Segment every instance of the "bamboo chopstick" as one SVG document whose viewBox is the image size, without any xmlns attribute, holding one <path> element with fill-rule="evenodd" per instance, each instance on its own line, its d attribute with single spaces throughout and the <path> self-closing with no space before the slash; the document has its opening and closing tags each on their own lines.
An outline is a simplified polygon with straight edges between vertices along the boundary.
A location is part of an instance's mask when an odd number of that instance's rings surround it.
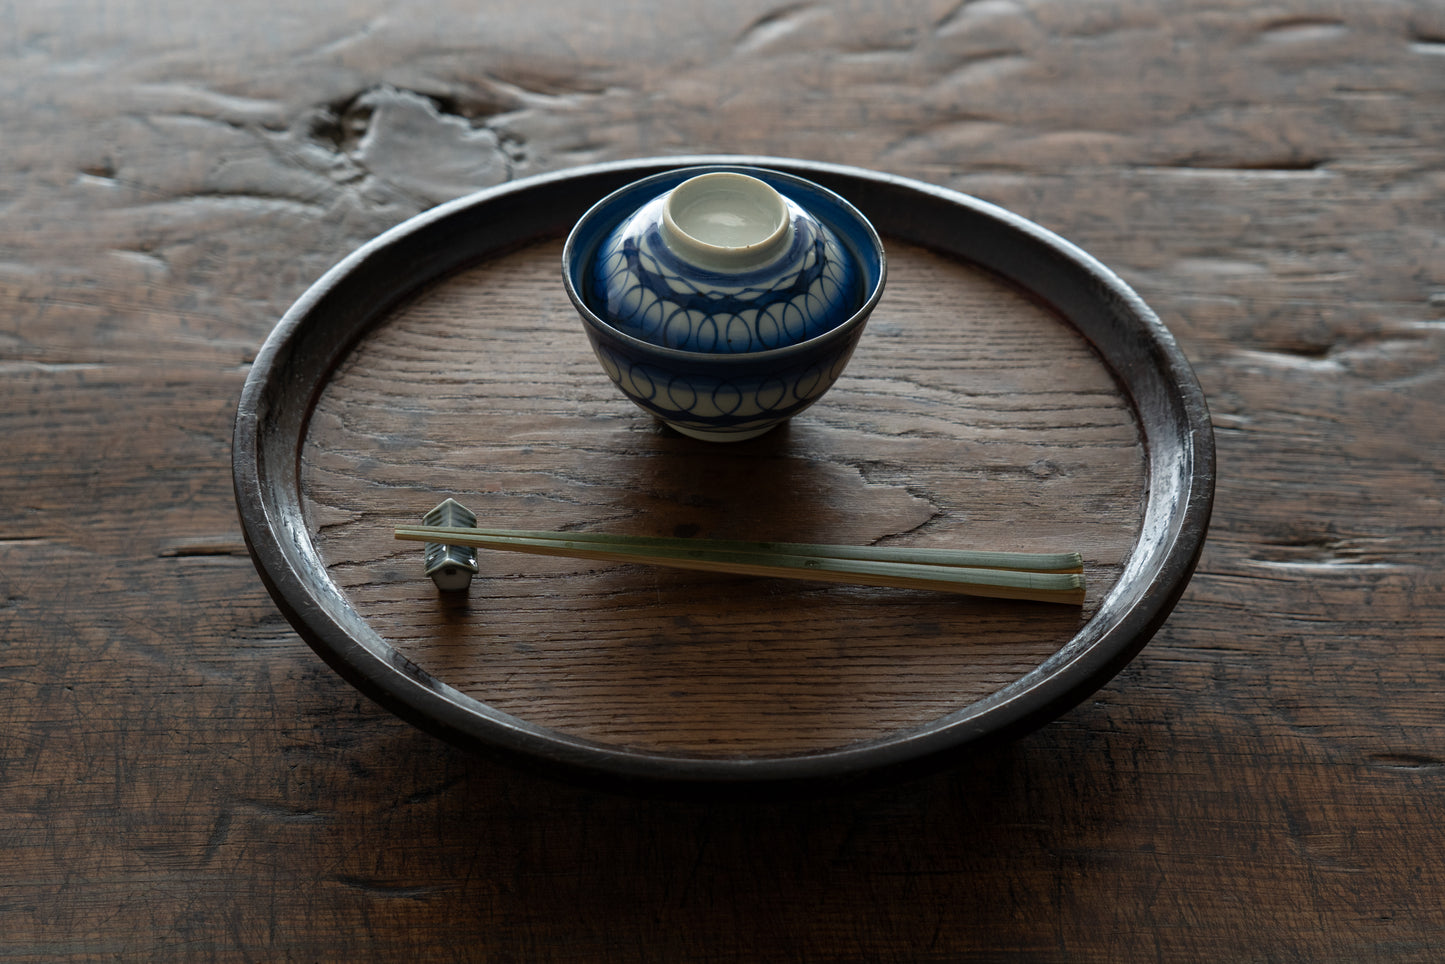
<svg viewBox="0 0 1445 964">
<path fill-rule="evenodd" d="M 1052 553 L 1032 553 L 879 546 L 855 546 L 731 540 L 704 540 L 687 538 L 630 536 L 591 532 L 559 532 L 478 527 L 469 527 L 460 531 L 489 537 L 594 543 L 611 547 L 718 552 L 772 553 L 845 559 L 1041 572 L 1083 572 L 1082 558 L 1078 552 Z M 426 528 L 419 526 L 404 526 L 408 530 Z"/>
<path fill-rule="evenodd" d="M 687 539 L 580 533 L 409 525 L 395 528 L 396 539 L 604 561 L 642 563 L 692 570 L 883 587 L 924 589 L 978 596 L 1078 605 L 1085 601 L 1081 559 L 1077 553 L 1016 553 Z"/>
</svg>

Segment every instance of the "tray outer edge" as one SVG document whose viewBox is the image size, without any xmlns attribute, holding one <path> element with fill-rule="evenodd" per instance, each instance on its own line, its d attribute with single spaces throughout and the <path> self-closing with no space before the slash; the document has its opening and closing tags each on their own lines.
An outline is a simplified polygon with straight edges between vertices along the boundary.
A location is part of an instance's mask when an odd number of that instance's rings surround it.
<svg viewBox="0 0 1445 964">
<path fill-rule="evenodd" d="M 452 742 L 568 775 L 624 784 L 799 784 L 891 775 L 937 765 L 956 752 L 1021 734 L 1058 716 L 1107 682 L 1150 640 L 1181 595 L 1202 551 L 1213 499 L 1214 443 L 1206 402 L 1196 378 L 1170 332 L 1131 288 L 1093 257 L 1038 225 L 982 200 L 917 181 L 843 166 L 770 157 L 702 156 L 615 162 L 535 176 L 449 202 L 394 227 L 346 258 L 314 284 L 283 317 L 258 353 L 238 404 L 234 435 L 233 479 L 243 531 L 264 584 L 292 625 L 330 666 L 360 690 L 407 720 Z M 310 405 L 355 342 L 413 289 L 440 275 L 540 236 L 563 233 L 588 205 L 614 188 L 652 173 L 694 165 L 759 166 L 810 178 L 838 192 L 864 210 L 881 232 L 981 264 L 1044 298 L 1088 338 L 1119 377 L 1141 421 L 1149 466 L 1144 528 L 1122 576 L 1090 622 L 1052 658 L 995 694 L 916 730 L 825 751 L 770 758 L 718 758 L 650 754 L 583 740 L 517 719 L 459 693 L 400 655 L 355 613 L 327 576 L 300 519 L 299 462 Z M 971 252 L 960 240 L 960 216 L 970 227 L 991 226 L 1011 243 Z M 311 319 L 328 314 L 350 320 L 322 338 Z M 285 405 L 310 378 L 306 406 Z M 528 201 L 549 194 L 543 218 Z M 400 276 L 412 282 L 400 288 L 384 280 Z M 1144 357 L 1126 357 L 1143 344 Z"/>
</svg>

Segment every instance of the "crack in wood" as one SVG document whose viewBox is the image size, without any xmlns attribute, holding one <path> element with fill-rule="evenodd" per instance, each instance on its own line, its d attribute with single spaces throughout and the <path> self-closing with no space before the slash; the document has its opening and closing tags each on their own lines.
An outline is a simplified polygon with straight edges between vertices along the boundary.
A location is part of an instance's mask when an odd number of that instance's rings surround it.
<svg viewBox="0 0 1445 964">
<path fill-rule="evenodd" d="M 1274 345 L 1262 351 L 1295 357 L 1311 361 L 1323 361 L 1329 358 L 1336 349 L 1334 342 L 1316 343 L 1302 342 Z"/>
<path fill-rule="evenodd" d="M 1390 561 L 1377 549 L 1372 549 L 1372 544 L 1386 545 L 1385 540 L 1326 535 L 1314 536 L 1302 535 L 1298 537 L 1284 537 L 1275 539 L 1261 538 L 1259 544 L 1260 548 L 1276 550 L 1268 557 L 1258 557 L 1251 560 L 1253 564 L 1275 568 L 1369 568 L 1392 569 L 1401 567 L 1399 563 Z"/>
<path fill-rule="evenodd" d="M 501 140 L 510 140 L 515 148 L 521 150 L 520 140 L 490 127 L 490 120 L 517 108 L 516 96 L 489 99 L 468 98 L 448 93 L 434 93 L 418 89 L 383 84 L 369 87 L 323 106 L 312 119 L 309 133 L 315 141 L 337 153 L 350 154 L 355 152 L 370 130 L 379 108 L 391 100 L 402 98 L 415 98 L 426 103 L 441 117 L 461 120 L 474 129 L 490 128 Z"/>
<path fill-rule="evenodd" d="M 469 99 L 450 93 L 437 93 L 383 84 L 370 87 L 315 109 L 303 125 L 302 136 L 329 153 L 346 159 L 350 173 L 346 180 L 371 176 L 421 203 L 434 203 L 514 178 L 517 166 L 525 162 L 529 153 L 525 140 L 491 121 L 516 107 L 514 95 Z"/>
<path fill-rule="evenodd" d="M 812 7 L 812 3 L 796 3 L 770 11 L 753 20 L 741 31 L 735 43 L 735 47 L 740 50 L 755 50 L 769 45 L 799 30 Z"/>
<path fill-rule="evenodd" d="M 1411 49 L 1417 53 L 1436 56 L 1445 56 L 1445 33 L 1438 33 L 1416 28 L 1411 31 L 1409 38 Z"/>
<path fill-rule="evenodd" d="M 1369 765 L 1379 769 L 1398 771 L 1433 771 L 1445 769 L 1445 759 L 1417 753 L 1376 753 L 1367 758 Z"/>
<path fill-rule="evenodd" d="M 246 556 L 250 554 L 243 543 L 200 543 L 196 544 L 169 546 L 157 554 L 161 558 L 184 558 L 230 556 Z"/>
<path fill-rule="evenodd" d="M 1268 39 L 1318 40 L 1324 34 L 1343 33 L 1348 27 L 1342 19 L 1325 16 L 1300 15 L 1279 18 L 1263 25 L 1260 32 Z"/>
<path fill-rule="evenodd" d="M 1332 162 L 1330 158 L 1300 157 L 1284 157 L 1253 159 L 1197 157 L 1164 160 L 1143 164 L 1129 165 L 1136 170 L 1158 169 L 1163 170 L 1197 171 L 1215 174 L 1244 173 L 1314 174 L 1326 171 Z"/>
<path fill-rule="evenodd" d="M 389 884 L 353 875 L 339 875 L 332 878 L 336 883 L 380 897 L 422 900 L 437 892 L 438 888 L 433 886 L 406 886 Z"/>
</svg>

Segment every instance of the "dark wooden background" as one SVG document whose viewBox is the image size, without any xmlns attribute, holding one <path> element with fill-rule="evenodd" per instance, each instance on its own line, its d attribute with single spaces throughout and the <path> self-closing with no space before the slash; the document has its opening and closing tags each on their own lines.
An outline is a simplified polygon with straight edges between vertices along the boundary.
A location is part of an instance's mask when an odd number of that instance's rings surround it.
<svg viewBox="0 0 1445 964">
<path fill-rule="evenodd" d="M 676 4 L 359 2 L 200 4 L 0 1 L 0 956 L 22 959 L 273 960 L 1438 960 L 1445 950 L 1445 580 L 1441 574 L 1445 316 L 1445 6 L 1425 0 L 1391 2 L 1110 0 Z M 848 163 L 944 184 L 1004 205 L 1076 241 L 1122 274 L 1162 316 L 1197 369 L 1215 419 L 1221 471 L 1213 526 L 1199 572 L 1167 625 L 1119 678 L 1054 724 L 948 771 L 901 785 L 789 802 L 680 802 L 607 795 L 476 761 L 394 719 L 331 674 L 278 615 L 243 548 L 230 483 L 230 425 L 249 362 L 280 314 L 320 274 L 361 242 L 437 202 L 511 178 L 603 159 L 703 152 L 761 153 Z"/>
</svg>

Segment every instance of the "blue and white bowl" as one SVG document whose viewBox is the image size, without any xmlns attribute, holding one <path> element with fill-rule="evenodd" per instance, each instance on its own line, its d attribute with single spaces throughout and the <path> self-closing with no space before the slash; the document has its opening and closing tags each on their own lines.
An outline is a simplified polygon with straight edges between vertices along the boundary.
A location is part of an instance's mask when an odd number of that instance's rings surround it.
<svg viewBox="0 0 1445 964">
<path fill-rule="evenodd" d="M 852 315 L 861 300 L 856 259 L 846 250 L 832 229 L 762 180 L 743 173 L 716 171 L 695 176 L 648 201 L 607 236 L 593 258 L 591 295 L 597 312 L 613 327 L 650 343 L 690 351 L 731 353 L 763 351 L 801 342 L 837 326 Z"/>
<path fill-rule="evenodd" d="M 742 167 L 687 168 L 644 179 L 606 196 L 577 222 L 564 247 L 564 281 L 603 369 L 629 399 L 686 435 L 717 442 L 757 437 L 815 402 L 840 376 L 882 291 L 887 269 L 881 242 L 869 221 L 838 195 L 809 181 L 775 171 Z"/>
</svg>

